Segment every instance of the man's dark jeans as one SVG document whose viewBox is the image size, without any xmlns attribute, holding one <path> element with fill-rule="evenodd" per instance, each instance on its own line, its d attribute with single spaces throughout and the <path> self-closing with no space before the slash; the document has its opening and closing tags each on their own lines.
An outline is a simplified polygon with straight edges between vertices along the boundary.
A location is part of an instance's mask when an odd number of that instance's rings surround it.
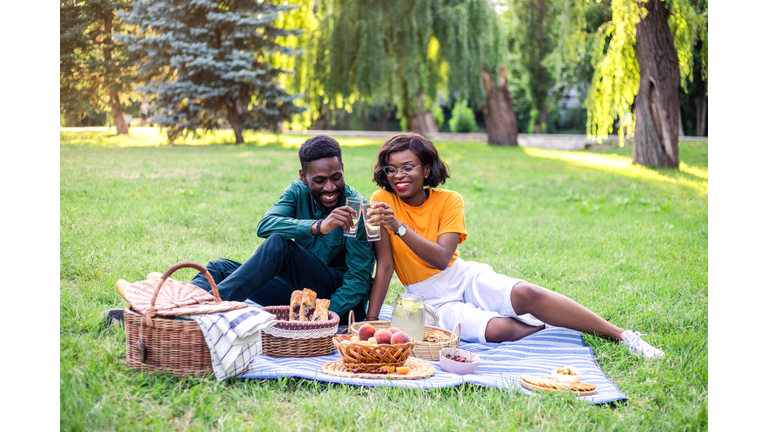
<svg viewBox="0 0 768 432">
<path fill-rule="evenodd" d="M 254 254 L 243 264 L 227 259 L 218 259 L 210 261 L 206 266 L 216 284 L 222 300 L 243 301 L 249 298 L 262 306 L 289 305 L 291 295 L 294 290 L 311 289 L 317 293 L 317 298 L 329 299 L 343 283 L 343 274 L 330 267 L 305 248 L 278 235 L 271 235 L 262 243 Z M 211 288 L 207 278 L 199 272 L 190 283 L 211 292 Z M 365 317 L 364 300 L 353 309 L 355 317 Z M 340 321 L 346 324 L 348 316 L 342 316 Z"/>
</svg>

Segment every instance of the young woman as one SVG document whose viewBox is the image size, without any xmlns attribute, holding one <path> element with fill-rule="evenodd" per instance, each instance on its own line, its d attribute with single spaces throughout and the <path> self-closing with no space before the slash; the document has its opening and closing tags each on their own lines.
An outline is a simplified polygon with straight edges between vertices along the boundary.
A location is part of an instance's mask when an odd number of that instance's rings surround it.
<svg viewBox="0 0 768 432">
<path fill-rule="evenodd" d="M 461 322 L 463 338 L 473 342 L 493 342 L 514 341 L 540 330 L 546 326 L 532 326 L 514 318 L 528 312 L 544 323 L 599 335 L 628 345 L 630 351 L 648 358 L 661 358 L 665 353 L 642 340 L 639 333 L 619 328 L 567 297 L 523 280 L 495 273 L 489 265 L 462 260 L 456 247 L 467 238 L 464 219 L 463 199 L 458 192 L 434 188 L 450 177 L 447 166 L 442 162 L 434 145 L 422 136 L 405 132 L 388 140 L 379 150 L 373 181 L 383 188 L 372 195 L 371 201 L 375 203 L 368 214 L 374 216 L 373 224 L 386 228 L 388 234 L 373 244 L 378 265 L 372 289 L 367 319 L 375 319 L 381 307 L 394 270 L 408 293 L 423 296 L 440 314 L 439 326 L 451 330 L 456 322 Z"/>
</svg>

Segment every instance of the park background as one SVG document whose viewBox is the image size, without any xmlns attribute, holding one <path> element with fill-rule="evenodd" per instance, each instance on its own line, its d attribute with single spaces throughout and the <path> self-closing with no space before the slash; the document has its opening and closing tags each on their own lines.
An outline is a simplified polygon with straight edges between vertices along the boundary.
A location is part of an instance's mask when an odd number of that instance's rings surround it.
<svg viewBox="0 0 768 432">
<path fill-rule="evenodd" d="M 720 58 L 718 73 L 712 72 L 711 76 L 723 78 L 718 101 L 710 103 L 713 113 L 709 117 L 717 119 L 720 129 L 711 133 L 725 138 L 727 145 L 713 147 L 711 169 L 716 180 L 711 185 L 710 241 L 713 246 L 710 253 L 710 278 L 712 286 L 733 286 L 751 290 L 753 303 L 734 302 L 714 289 L 711 293 L 713 303 L 724 306 L 726 317 L 712 314 L 712 321 L 720 326 L 711 325 L 713 364 L 724 371 L 747 368 L 757 360 L 743 332 L 729 337 L 740 345 L 718 352 L 723 340 L 717 341 L 718 329 L 733 321 L 733 310 L 742 315 L 755 312 L 764 296 L 757 288 L 761 283 L 752 270 L 760 267 L 760 255 L 754 248 L 755 240 L 763 240 L 766 234 L 760 211 L 760 162 L 765 154 L 764 147 L 747 127 L 737 127 L 751 120 L 760 123 L 757 115 L 741 115 L 745 111 L 750 112 L 755 102 L 763 99 L 766 91 L 756 84 L 762 80 L 752 56 L 748 44 L 740 45 L 724 37 L 711 51 Z M 39 119 L 48 119 L 44 124 L 53 125 L 55 114 L 61 122 L 60 111 L 53 115 L 55 71 L 51 59 L 56 57 L 55 31 L 48 31 L 45 44 L 39 35 L 34 38 L 47 60 L 37 56 L 29 57 L 20 45 L 8 45 L 9 56 L 27 59 L 28 67 L 3 71 L 6 82 L 29 83 L 39 77 L 37 91 L 49 94 L 42 104 L 30 96 L 25 86 L 13 86 L 8 89 L 8 102 L 3 107 L 4 118 L 18 118 L 20 112 L 43 112 L 32 119 L 20 118 L 8 135 L 8 143 L 48 142 L 44 146 L 52 151 L 42 154 L 31 145 L 9 145 L 6 153 L 9 160 L 25 161 L 3 171 L 5 183 L 11 185 L 23 178 L 25 188 L 12 187 L 9 202 L 30 204 L 26 210 L 10 212 L 9 220 L 21 229 L 4 233 L 5 243 L 17 245 L 12 252 L 5 248 L 3 258 L 7 263 L 20 256 L 38 256 L 42 266 L 38 278 L 55 287 L 58 274 L 58 189 L 57 182 L 59 167 L 58 153 L 52 145 L 58 127 L 39 127 Z M 50 385 L 33 388 L 20 382 L 16 386 L 22 391 L 18 401 L 38 400 L 40 405 L 18 404 L 33 412 L 41 405 L 55 409 L 55 366 L 41 361 L 36 368 Z M 754 412 L 750 401 L 726 401 L 723 382 L 714 373 L 711 380 L 712 422 L 724 418 L 716 413 L 727 411 L 719 407 L 739 408 L 732 411 Z M 750 33 L 759 27 L 757 10 L 746 17 L 739 15 L 739 31 L 744 32 L 744 40 L 759 40 L 758 35 Z M 719 10 L 723 32 L 737 19 L 733 11 Z M 59 306 L 55 296 L 40 300 L 54 316 Z M 40 19 L 55 30 L 59 18 L 54 13 Z M 40 326 L 41 333 L 56 339 L 59 334 L 44 324 Z M 746 416 L 729 416 L 729 424 L 748 421 Z M 725 85 L 725 78 L 738 76 L 744 79 L 730 81 Z M 56 349 L 51 349 L 50 358 L 55 358 Z M 27 414 L 19 417 L 30 419 L 35 416 Z M 749 321 L 740 327 L 750 328 Z M 732 217 L 741 222 L 734 225 Z M 731 24 L 724 24 L 733 17 Z"/>
</svg>

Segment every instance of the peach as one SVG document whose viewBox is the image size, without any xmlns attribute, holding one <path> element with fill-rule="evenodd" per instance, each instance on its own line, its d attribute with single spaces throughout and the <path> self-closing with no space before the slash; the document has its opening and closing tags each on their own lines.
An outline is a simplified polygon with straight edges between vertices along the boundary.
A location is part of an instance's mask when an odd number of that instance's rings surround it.
<svg viewBox="0 0 768 432">
<path fill-rule="evenodd" d="M 377 345 L 378 343 L 375 337 L 372 337 L 368 339 L 367 342 L 372 345 Z"/>
<path fill-rule="evenodd" d="M 380 329 L 375 332 L 374 337 L 379 344 L 390 344 L 390 340 L 392 335 L 387 329 Z"/>
<path fill-rule="evenodd" d="M 400 329 L 392 327 L 387 330 L 391 331 L 389 332 L 394 335 L 396 333 L 400 331 Z"/>
<path fill-rule="evenodd" d="M 358 332 L 358 337 L 359 335 L 360 340 L 367 340 L 372 337 L 373 337 L 376 331 L 376 328 L 370 324 L 363 324 L 360 328 Z"/>
<path fill-rule="evenodd" d="M 408 374 L 410 371 L 410 367 L 397 367 L 396 370 L 398 374 L 403 375 Z"/>
<path fill-rule="evenodd" d="M 407 343 L 411 341 L 411 339 L 405 332 L 401 331 L 400 331 L 391 336 L 390 342 L 392 344 L 402 344 Z"/>
</svg>

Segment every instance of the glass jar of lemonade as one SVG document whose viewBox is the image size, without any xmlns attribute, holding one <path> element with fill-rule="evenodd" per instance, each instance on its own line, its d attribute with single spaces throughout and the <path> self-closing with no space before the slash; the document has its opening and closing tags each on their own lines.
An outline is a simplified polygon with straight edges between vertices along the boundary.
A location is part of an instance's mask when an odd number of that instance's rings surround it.
<svg viewBox="0 0 768 432">
<path fill-rule="evenodd" d="M 430 306 L 424 303 L 424 297 L 410 294 L 400 294 L 396 298 L 392 313 L 391 326 L 403 331 L 416 341 L 423 341 L 423 329 L 426 322 L 431 325 L 436 324 L 439 319 L 437 311 Z"/>
</svg>

